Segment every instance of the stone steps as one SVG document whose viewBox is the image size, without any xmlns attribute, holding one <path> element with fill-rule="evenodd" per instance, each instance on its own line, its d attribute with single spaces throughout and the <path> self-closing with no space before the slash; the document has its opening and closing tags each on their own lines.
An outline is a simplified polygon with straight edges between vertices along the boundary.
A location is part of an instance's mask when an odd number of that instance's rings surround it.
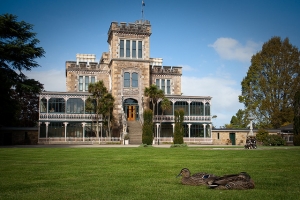
<svg viewBox="0 0 300 200">
<path fill-rule="evenodd" d="M 129 144 L 142 144 L 142 127 L 139 121 L 127 121 L 128 132 L 130 140 L 129 138 Z"/>
</svg>

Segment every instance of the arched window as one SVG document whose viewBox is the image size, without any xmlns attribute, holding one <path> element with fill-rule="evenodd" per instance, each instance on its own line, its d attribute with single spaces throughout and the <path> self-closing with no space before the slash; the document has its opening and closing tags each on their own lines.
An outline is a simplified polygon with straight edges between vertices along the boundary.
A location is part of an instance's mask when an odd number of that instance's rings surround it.
<svg viewBox="0 0 300 200">
<path fill-rule="evenodd" d="M 42 98 L 40 104 L 40 112 L 42 113 L 46 113 L 47 111 L 47 100 L 44 98 Z"/>
<path fill-rule="evenodd" d="M 210 116 L 210 105 L 211 104 L 207 103 L 205 105 L 205 116 Z"/>
</svg>

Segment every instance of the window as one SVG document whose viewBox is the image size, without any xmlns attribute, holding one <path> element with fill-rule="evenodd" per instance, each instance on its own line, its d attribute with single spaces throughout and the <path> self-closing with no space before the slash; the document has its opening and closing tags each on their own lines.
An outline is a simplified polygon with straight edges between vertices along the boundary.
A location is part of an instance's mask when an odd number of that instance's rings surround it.
<svg viewBox="0 0 300 200">
<path fill-rule="evenodd" d="M 78 98 L 71 98 L 67 100 L 67 113 L 83 113 L 84 104 L 82 99 Z"/>
<path fill-rule="evenodd" d="M 207 103 L 205 105 L 205 116 L 209 116 L 210 114 L 210 105 L 211 104 Z"/>
<path fill-rule="evenodd" d="M 85 76 L 85 91 L 88 91 L 89 79 L 89 77 L 87 76 Z"/>
<path fill-rule="evenodd" d="M 142 41 L 130 40 L 120 40 L 120 45 L 119 54 L 120 58 L 125 58 L 123 57 L 130 58 L 142 58 Z"/>
<path fill-rule="evenodd" d="M 124 57 L 124 40 L 121 40 L 120 43 L 120 57 Z"/>
<path fill-rule="evenodd" d="M 44 98 L 42 98 L 40 104 L 40 112 L 42 113 L 46 113 L 47 111 L 47 100 Z"/>
<path fill-rule="evenodd" d="M 127 58 L 130 57 L 130 40 L 126 40 L 126 56 Z"/>
<path fill-rule="evenodd" d="M 142 58 L 142 41 L 138 41 L 138 58 Z"/>
<path fill-rule="evenodd" d="M 78 85 L 79 85 L 78 90 L 79 91 L 86 91 L 86 92 L 88 91 L 88 87 L 89 83 L 95 83 L 95 76 L 79 76 Z"/>
<path fill-rule="evenodd" d="M 79 91 L 83 91 L 83 78 L 81 75 L 79 78 Z"/>
<path fill-rule="evenodd" d="M 159 89 L 163 90 L 165 94 L 171 94 L 171 80 L 167 79 L 156 79 L 156 85 Z"/>
<path fill-rule="evenodd" d="M 132 57 L 135 58 L 136 58 L 136 41 L 132 41 Z"/>
<path fill-rule="evenodd" d="M 138 73 L 134 72 L 131 75 L 129 72 L 125 72 L 124 75 L 124 87 L 138 87 Z"/>
<path fill-rule="evenodd" d="M 132 73 L 132 87 L 138 87 L 138 73 Z"/>
<path fill-rule="evenodd" d="M 125 72 L 124 75 L 124 87 L 130 87 L 130 73 L 129 72 Z"/>
<path fill-rule="evenodd" d="M 48 112 L 64 113 L 65 111 L 65 100 L 62 98 L 50 98 L 49 101 Z"/>
</svg>

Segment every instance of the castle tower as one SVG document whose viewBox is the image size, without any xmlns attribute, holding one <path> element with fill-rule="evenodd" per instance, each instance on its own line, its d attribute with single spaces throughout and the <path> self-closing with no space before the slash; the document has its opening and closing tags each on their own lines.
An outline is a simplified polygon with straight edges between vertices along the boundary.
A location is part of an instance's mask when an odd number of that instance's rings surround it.
<svg viewBox="0 0 300 200">
<path fill-rule="evenodd" d="M 140 20 L 133 23 L 122 23 L 112 22 L 108 32 L 109 56 L 108 66 L 111 76 L 111 90 L 112 94 L 115 98 L 115 106 L 114 113 L 115 117 L 120 115 L 125 112 L 128 121 L 137 120 L 142 112 L 143 108 L 143 104 L 147 99 L 143 95 L 145 87 L 149 87 L 150 81 L 150 44 L 151 26 L 149 21 L 144 21 Z"/>
</svg>

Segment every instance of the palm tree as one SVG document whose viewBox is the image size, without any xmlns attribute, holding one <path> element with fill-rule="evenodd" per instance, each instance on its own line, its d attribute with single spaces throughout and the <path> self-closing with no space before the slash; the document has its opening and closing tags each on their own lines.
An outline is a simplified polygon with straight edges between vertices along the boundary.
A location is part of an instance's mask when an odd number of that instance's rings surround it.
<svg viewBox="0 0 300 200">
<path fill-rule="evenodd" d="M 155 105 L 159 99 L 164 97 L 164 92 L 155 85 L 154 84 L 152 85 L 148 88 L 146 87 L 144 91 L 144 95 L 147 97 L 149 97 L 151 102 L 152 102 L 153 114 L 154 117 L 155 109 Z"/>
<path fill-rule="evenodd" d="M 99 138 L 99 115 L 102 114 L 101 111 L 101 99 L 103 96 L 104 95 L 108 93 L 108 91 L 104 84 L 105 83 L 101 80 L 95 83 L 90 83 L 88 87 L 88 92 L 92 94 L 91 97 L 91 98 L 95 100 L 96 103 L 95 108 L 96 106 L 95 112 L 96 110 L 97 127 L 97 138 Z"/>
<path fill-rule="evenodd" d="M 114 100 L 115 100 L 111 93 L 108 93 L 104 94 L 100 101 L 101 107 L 100 112 L 104 118 L 103 119 L 107 121 L 107 125 L 109 133 L 109 137 L 111 137 L 111 127 L 112 115 L 114 104 Z"/>
</svg>

